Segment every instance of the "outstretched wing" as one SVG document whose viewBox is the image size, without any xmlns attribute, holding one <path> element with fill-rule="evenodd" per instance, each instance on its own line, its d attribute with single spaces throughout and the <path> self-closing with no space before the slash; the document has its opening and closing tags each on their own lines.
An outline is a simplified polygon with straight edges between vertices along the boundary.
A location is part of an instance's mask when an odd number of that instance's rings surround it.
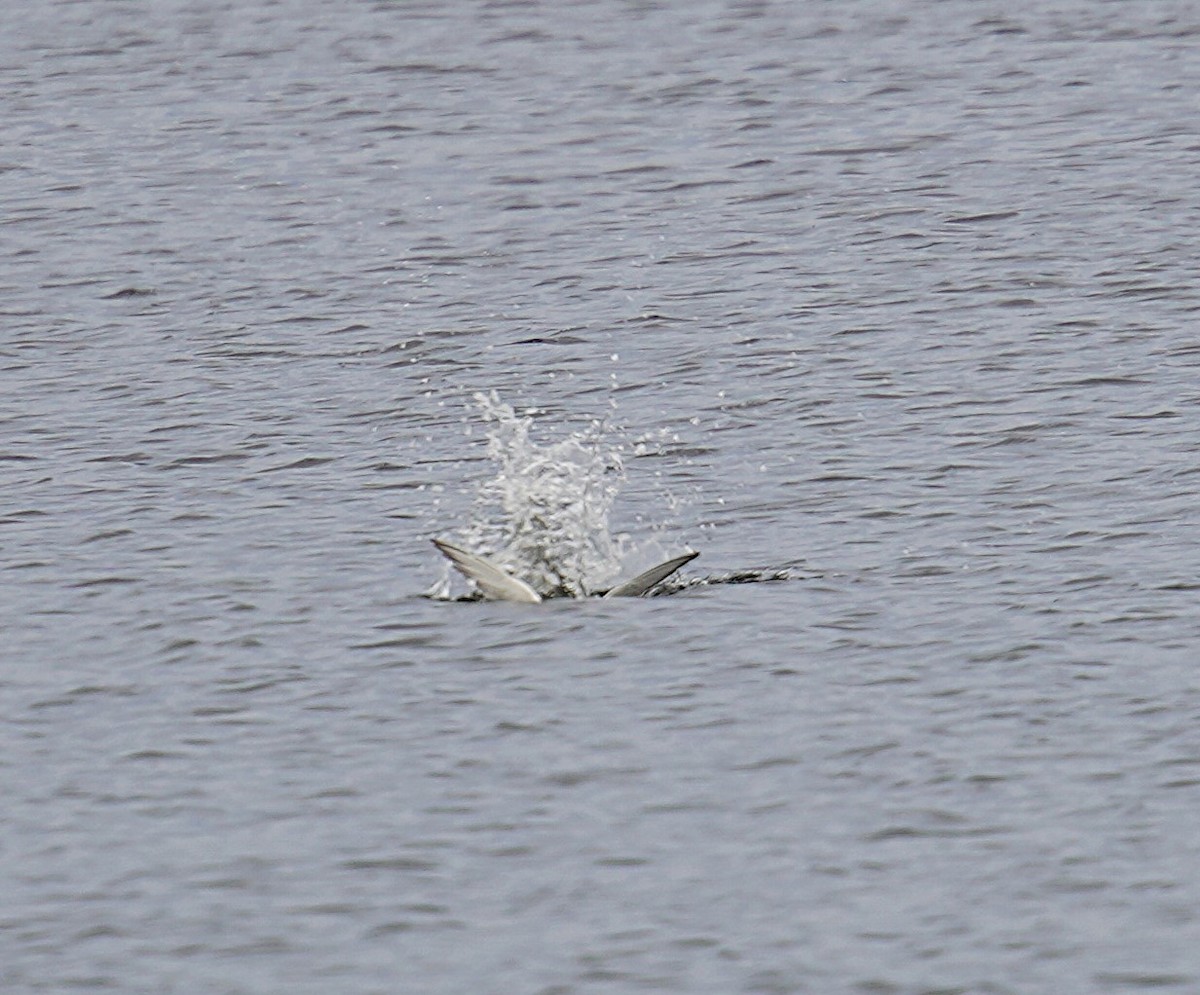
<svg viewBox="0 0 1200 995">
<path fill-rule="evenodd" d="M 486 559 L 471 553 L 443 540 L 433 539 L 433 543 L 443 555 L 447 557 L 460 573 L 475 584 L 481 593 L 488 599 L 527 603 L 539 603 L 542 599 L 534 589 L 524 582 L 509 575 L 499 567 Z"/>
<path fill-rule="evenodd" d="M 671 559 L 651 568 L 631 579 L 622 583 L 605 593 L 604 598 L 626 596 L 641 596 L 678 569 L 698 556 L 699 552 L 691 552 Z"/>
</svg>

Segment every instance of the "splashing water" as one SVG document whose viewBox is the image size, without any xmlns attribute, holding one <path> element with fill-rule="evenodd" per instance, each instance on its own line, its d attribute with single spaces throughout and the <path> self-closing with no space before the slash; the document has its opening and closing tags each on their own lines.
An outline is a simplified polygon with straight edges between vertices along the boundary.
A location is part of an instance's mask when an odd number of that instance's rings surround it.
<svg viewBox="0 0 1200 995">
<path fill-rule="evenodd" d="M 493 392 L 473 396 L 484 421 L 489 424 L 486 451 L 496 467 L 494 476 L 478 485 L 471 521 L 457 532 L 457 542 L 529 584 L 543 597 L 584 597 L 606 590 L 619 575 L 630 576 L 663 558 L 663 549 L 653 536 L 635 544 L 627 534 L 612 535 L 609 516 L 624 478 L 623 446 L 611 439 L 622 434 L 599 420 L 557 442 L 540 445 L 531 438 L 534 421 L 530 415 L 519 415 Z M 797 576 L 791 569 L 756 568 L 700 577 L 671 577 L 649 593 L 673 594 L 699 586 L 790 580 Z M 442 600 L 452 600 L 452 567 L 446 562 L 443 576 L 424 596 Z M 646 452 L 646 440 L 630 443 L 634 454 Z M 667 494 L 669 509 L 676 510 L 679 502 Z"/>
<path fill-rule="evenodd" d="M 610 513 L 624 476 L 620 447 L 605 440 L 605 427 L 600 421 L 559 441 L 540 446 L 531 439 L 532 417 L 517 415 L 512 406 L 502 403 L 494 392 L 475 394 L 475 401 L 485 421 L 489 422 L 488 455 L 496 465 L 496 475 L 480 484 L 471 523 L 459 533 L 468 548 L 487 556 L 511 574 L 523 579 L 544 597 L 560 596 L 583 597 L 606 587 L 618 573 L 627 554 L 629 537 L 610 534 Z"/>
</svg>

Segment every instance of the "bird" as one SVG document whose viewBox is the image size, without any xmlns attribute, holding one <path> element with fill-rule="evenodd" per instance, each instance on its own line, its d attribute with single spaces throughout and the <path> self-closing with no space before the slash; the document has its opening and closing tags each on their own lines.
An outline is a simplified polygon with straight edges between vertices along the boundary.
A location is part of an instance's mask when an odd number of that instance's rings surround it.
<svg viewBox="0 0 1200 995">
<path fill-rule="evenodd" d="M 432 542 L 463 576 L 472 582 L 485 599 L 531 604 L 543 602 L 543 597 L 529 584 L 509 574 L 501 567 L 485 558 L 444 540 L 435 538 Z M 681 567 L 699 556 L 698 551 L 691 551 L 665 561 L 610 589 L 599 595 L 605 598 L 642 596 Z"/>
</svg>

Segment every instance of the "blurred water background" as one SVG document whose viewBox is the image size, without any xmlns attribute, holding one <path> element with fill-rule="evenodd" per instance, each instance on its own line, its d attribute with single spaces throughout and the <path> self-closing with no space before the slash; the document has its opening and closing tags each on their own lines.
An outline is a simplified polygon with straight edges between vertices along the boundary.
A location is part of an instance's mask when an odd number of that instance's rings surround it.
<svg viewBox="0 0 1200 995">
<path fill-rule="evenodd" d="M 999 995 L 1200 991 L 1200 624 L 1198 620 L 1200 13 L 1192 2 L 890 0 L 501 2 L 4 0 L 0 68 L 0 991 L 25 992 L 622 995 L 636 992 Z M 634 555 L 702 550 L 687 572 L 787 571 L 780 583 L 699 586 L 665 598 L 514 605 L 423 598 L 445 570 L 428 539 L 478 524 L 477 487 L 496 473 L 474 393 L 495 390 L 546 447 L 585 436 L 618 452 L 611 529 Z"/>
</svg>

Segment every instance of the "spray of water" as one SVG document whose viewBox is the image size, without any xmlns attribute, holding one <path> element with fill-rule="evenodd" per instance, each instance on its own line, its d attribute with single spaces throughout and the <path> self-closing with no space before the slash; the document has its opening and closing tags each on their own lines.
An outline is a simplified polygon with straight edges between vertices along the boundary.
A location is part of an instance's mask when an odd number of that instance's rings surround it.
<svg viewBox="0 0 1200 995">
<path fill-rule="evenodd" d="M 594 591 L 604 589 L 620 570 L 628 551 L 628 536 L 612 536 L 609 516 L 624 475 L 620 447 L 607 440 L 604 423 L 596 422 L 555 442 L 539 444 L 531 437 L 533 417 L 519 415 L 492 392 L 474 395 L 478 409 L 489 426 L 487 449 L 496 473 L 479 486 L 471 521 L 460 534 L 465 546 L 492 559 L 512 575 L 522 578 L 544 596 L 586 597 Z"/>
<path fill-rule="evenodd" d="M 651 534 L 635 545 L 627 534 L 612 535 L 609 517 L 624 477 L 622 433 L 599 420 L 554 442 L 540 444 L 532 438 L 534 421 L 530 414 L 519 415 L 493 392 L 474 395 L 477 408 L 487 426 L 487 453 L 494 466 L 494 475 L 479 484 L 469 523 L 454 534 L 456 543 L 498 565 L 509 574 L 526 582 L 544 597 L 585 597 L 608 588 L 619 575 L 627 578 L 664 558 L 664 549 Z M 651 594 L 670 594 L 701 585 L 750 583 L 787 580 L 794 576 L 791 570 L 766 568 L 688 578 L 674 576 L 659 584 Z M 454 573 L 447 562 L 441 579 L 426 593 L 427 598 L 450 599 Z M 666 441 L 680 441 L 658 433 L 628 444 L 634 455 L 644 455 Z M 668 511 L 678 506 L 673 499 L 667 501 Z"/>
</svg>

